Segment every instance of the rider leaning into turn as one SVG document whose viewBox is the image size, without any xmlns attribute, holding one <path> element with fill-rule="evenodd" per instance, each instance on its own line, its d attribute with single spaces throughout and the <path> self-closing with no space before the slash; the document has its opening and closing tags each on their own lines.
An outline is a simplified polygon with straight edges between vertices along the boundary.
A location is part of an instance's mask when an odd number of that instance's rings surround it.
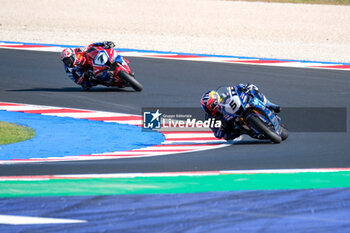
<svg viewBox="0 0 350 233">
<path fill-rule="evenodd" d="M 224 96 L 220 96 L 216 91 L 212 90 L 204 93 L 201 99 L 201 105 L 203 109 L 206 113 L 206 119 L 213 118 L 222 122 L 221 127 L 219 128 L 211 128 L 216 138 L 220 139 L 224 138 L 226 140 L 232 140 L 245 133 L 235 124 L 235 117 L 231 113 L 237 113 L 232 111 L 232 106 L 226 106 L 222 98 L 226 98 Z M 274 104 L 269 101 L 258 89 L 255 85 L 251 84 L 239 84 L 238 86 L 228 87 L 227 91 L 235 92 L 234 88 L 237 88 L 238 92 L 244 92 L 250 95 L 255 96 L 265 103 L 267 107 L 277 113 L 281 111 L 280 106 Z M 240 106 L 240 102 L 238 99 L 236 100 L 233 98 L 239 98 L 238 96 L 234 96 L 230 95 L 236 102 L 234 110 L 238 110 Z M 230 92 L 226 94 L 229 96 Z"/>
<path fill-rule="evenodd" d="M 75 83 L 80 85 L 84 88 L 90 88 L 96 85 L 96 78 L 94 75 L 89 59 L 90 47 L 101 47 L 107 49 L 114 48 L 115 44 L 111 41 L 104 41 L 102 42 L 97 42 L 90 45 L 84 48 L 65 48 L 61 53 L 60 57 L 64 65 L 66 73 L 70 79 L 72 79 Z"/>
</svg>

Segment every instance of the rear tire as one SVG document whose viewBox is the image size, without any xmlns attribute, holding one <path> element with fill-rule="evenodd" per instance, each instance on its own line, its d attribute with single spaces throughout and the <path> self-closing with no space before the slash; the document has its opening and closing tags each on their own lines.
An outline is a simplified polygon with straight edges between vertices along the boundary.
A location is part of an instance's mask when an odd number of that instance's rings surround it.
<svg viewBox="0 0 350 233">
<path fill-rule="evenodd" d="M 118 74 L 118 76 L 126 82 L 129 83 L 132 88 L 136 91 L 142 91 L 143 87 L 134 77 L 122 70 L 120 70 Z"/>
<path fill-rule="evenodd" d="M 273 142 L 276 143 L 280 143 L 282 140 L 282 138 L 266 126 L 257 116 L 253 115 L 251 115 L 247 120 L 254 128 L 263 134 L 264 134 L 265 137 L 269 139 Z"/>
</svg>

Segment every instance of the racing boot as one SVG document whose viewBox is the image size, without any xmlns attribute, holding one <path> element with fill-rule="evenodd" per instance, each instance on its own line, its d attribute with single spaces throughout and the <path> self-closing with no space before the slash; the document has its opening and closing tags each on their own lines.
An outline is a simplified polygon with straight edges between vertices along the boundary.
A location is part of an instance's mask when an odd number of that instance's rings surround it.
<svg viewBox="0 0 350 233">
<path fill-rule="evenodd" d="M 88 91 L 92 88 L 93 85 L 87 80 L 84 80 L 84 81 L 81 85 L 83 89 L 83 90 Z"/>
<path fill-rule="evenodd" d="M 112 82 L 113 84 L 113 80 L 114 79 L 110 78 L 106 80 L 104 80 L 104 81 L 107 86 L 111 86 Z"/>
<path fill-rule="evenodd" d="M 107 75 L 103 76 L 105 77 L 99 77 L 99 78 L 103 84 L 107 86 L 111 86 L 114 80 L 113 78 Z"/>
<path fill-rule="evenodd" d="M 233 140 L 238 137 L 242 135 L 242 132 L 238 131 L 234 131 L 236 132 L 232 132 L 224 134 L 223 138 L 226 140 Z"/>
<path fill-rule="evenodd" d="M 89 82 L 90 82 L 92 86 L 95 86 L 99 84 L 99 83 L 98 79 L 94 76 L 90 76 L 89 78 Z"/>
</svg>

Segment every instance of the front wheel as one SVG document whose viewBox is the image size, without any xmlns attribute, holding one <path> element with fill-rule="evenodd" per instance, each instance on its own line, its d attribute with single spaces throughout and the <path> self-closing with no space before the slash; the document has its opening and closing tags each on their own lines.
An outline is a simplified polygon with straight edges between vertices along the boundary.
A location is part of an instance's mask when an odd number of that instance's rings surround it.
<svg viewBox="0 0 350 233">
<path fill-rule="evenodd" d="M 282 140 L 282 138 L 269 128 L 256 116 L 255 115 L 251 115 L 247 120 L 252 127 L 263 134 L 266 138 L 270 139 L 272 142 L 276 143 L 280 143 Z"/>
<path fill-rule="evenodd" d="M 130 84 L 131 87 L 136 91 L 142 91 L 143 87 L 136 79 L 126 72 L 122 70 L 120 70 L 118 74 L 119 77 L 129 84 Z"/>
<path fill-rule="evenodd" d="M 280 124 L 281 132 L 281 137 L 282 141 L 286 140 L 288 137 L 288 131 L 284 126 L 283 128 Z"/>
</svg>

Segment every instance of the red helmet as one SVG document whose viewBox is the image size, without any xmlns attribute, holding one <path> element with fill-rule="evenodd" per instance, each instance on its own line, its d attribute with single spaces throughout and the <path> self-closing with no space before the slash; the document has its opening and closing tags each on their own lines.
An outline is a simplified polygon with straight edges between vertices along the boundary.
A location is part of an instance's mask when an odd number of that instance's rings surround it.
<svg viewBox="0 0 350 233">
<path fill-rule="evenodd" d="M 62 51 L 60 56 L 62 61 L 63 61 L 64 64 L 68 67 L 73 67 L 76 63 L 76 59 L 77 61 L 76 56 L 74 50 L 70 48 L 67 48 Z"/>
<path fill-rule="evenodd" d="M 214 116 L 216 114 L 220 107 L 221 98 L 217 92 L 215 91 L 209 91 L 205 93 L 204 93 L 201 99 L 201 105 L 205 112 L 207 112 L 210 116 Z"/>
</svg>

